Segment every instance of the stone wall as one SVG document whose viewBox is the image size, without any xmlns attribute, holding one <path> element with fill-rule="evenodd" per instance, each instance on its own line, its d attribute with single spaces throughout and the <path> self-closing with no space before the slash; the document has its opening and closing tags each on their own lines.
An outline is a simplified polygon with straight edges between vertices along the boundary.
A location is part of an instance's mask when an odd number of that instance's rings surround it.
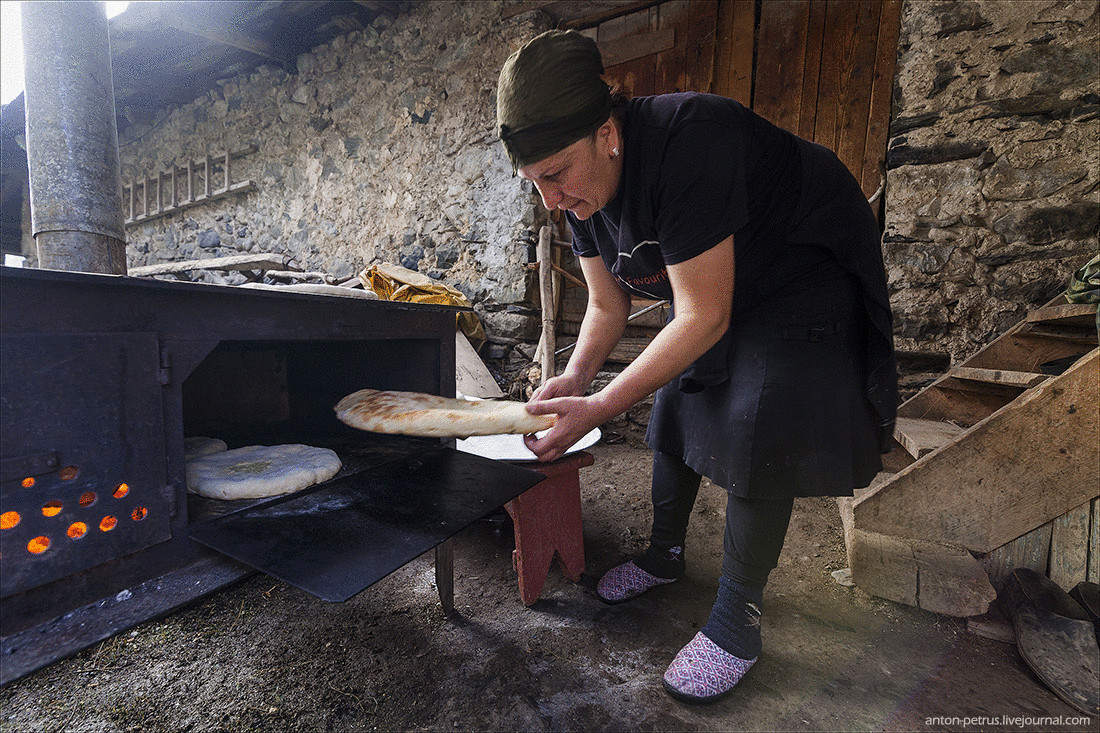
<svg viewBox="0 0 1100 733">
<path fill-rule="evenodd" d="M 150 126 L 130 128 L 119 138 L 124 182 L 210 154 L 254 146 L 257 151 L 233 161 L 233 181 L 253 179 L 258 189 L 128 227 L 128 266 L 256 252 L 292 253 L 301 267 L 347 279 L 375 260 L 395 262 L 456 286 L 476 304 L 498 356 L 515 340 L 537 338 L 538 321 L 526 243 L 545 215 L 530 185 L 514 178 L 495 133 L 495 89 L 498 70 L 507 56 L 525 40 L 549 27 L 544 16 L 532 12 L 501 22 L 498 2 L 439 3 L 425 3 L 398 17 L 379 16 L 372 28 L 347 34 L 298 58 L 296 75 L 268 66 L 227 81 L 195 102 L 169 111 Z M 244 279 L 239 273 L 203 273 L 194 278 L 236 284 Z"/>
<path fill-rule="evenodd" d="M 940 2 L 908 0 L 904 8 L 889 148 L 884 246 L 899 348 L 948 352 L 955 362 L 970 355 L 1064 288 L 1071 272 L 1096 253 L 1100 194 L 1100 32 L 1100 6 L 1093 0 L 1057 2 L 1047 0 Z"/>
</svg>

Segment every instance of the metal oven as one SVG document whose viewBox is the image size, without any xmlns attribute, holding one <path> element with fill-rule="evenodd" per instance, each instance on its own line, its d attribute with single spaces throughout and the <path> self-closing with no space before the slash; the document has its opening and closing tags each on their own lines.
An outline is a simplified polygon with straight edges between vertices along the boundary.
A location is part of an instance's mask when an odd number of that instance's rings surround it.
<svg viewBox="0 0 1100 733">
<path fill-rule="evenodd" d="M 448 441 L 377 436 L 350 429 L 337 421 L 331 407 L 344 395 L 364 387 L 454 395 L 454 308 L 7 267 L 0 269 L 0 661 L 4 683 L 134 625 L 187 603 L 259 569 L 328 600 L 345 600 L 429 549 L 447 546 L 446 539 L 542 480 L 542 474 L 457 452 Z M 183 440 L 192 436 L 219 437 L 233 446 L 302 443 L 334 449 L 344 464 L 334 479 L 292 495 L 263 500 L 219 502 L 186 493 Z M 437 575 L 445 607 L 450 594 L 447 554 L 437 554 Z"/>
</svg>

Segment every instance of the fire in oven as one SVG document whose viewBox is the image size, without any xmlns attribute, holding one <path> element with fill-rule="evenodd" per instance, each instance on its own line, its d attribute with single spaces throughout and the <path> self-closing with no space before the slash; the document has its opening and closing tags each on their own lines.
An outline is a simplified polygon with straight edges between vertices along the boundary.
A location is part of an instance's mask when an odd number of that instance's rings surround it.
<svg viewBox="0 0 1100 733">
<path fill-rule="evenodd" d="M 64 272 L 3 268 L 0 299 L 0 657 L 4 683 L 136 624 L 179 607 L 259 569 L 329 601 L 345 600 L 448 538 L 541 480 L 541 474 L 456 451 L 449 441 L 378 436 L 348 428 L 334 418 L 333 405 L 346 394 L 365 387 L 454 395 L 455 309 Z M 301 444 L 334 450 L 342 466 L 333 478 L 293 494 L 227 502 L 187 493 L 185 475 L 185 439 L 215 437 L 230 447 Z"/>
</svg>

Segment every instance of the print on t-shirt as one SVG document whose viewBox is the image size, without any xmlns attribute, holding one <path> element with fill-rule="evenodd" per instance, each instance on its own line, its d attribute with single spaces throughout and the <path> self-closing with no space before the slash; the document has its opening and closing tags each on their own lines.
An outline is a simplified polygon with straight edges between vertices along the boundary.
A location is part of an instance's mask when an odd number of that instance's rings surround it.
<svg viewBox="0 0 1100 733">
<path fill-rule="evenodd" d="M 658 300 L 665 299 L 669 284 L 668 275 L 660 249 L 659 241 L 647 240 L 636 244 L 629 252 L 620 251 L 611 269 L 612 273 L 623 286 L 647 298 Z"/>
</svg>

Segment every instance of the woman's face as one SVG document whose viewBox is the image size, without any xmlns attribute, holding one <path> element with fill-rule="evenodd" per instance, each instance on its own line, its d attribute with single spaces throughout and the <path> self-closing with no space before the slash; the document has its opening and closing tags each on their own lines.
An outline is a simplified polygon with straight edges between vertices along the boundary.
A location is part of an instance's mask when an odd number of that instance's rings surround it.
<svg viewBox="0 0 1100 733">
<path fill-rule="evenodd" d="M 579 220 L 587 219 L 613 199 L 618 189 L 622 160 L 619 154 L 621 143 L 618 129 L 612 120 L 608 120 L 594 135 L 587 136 L 545 159 L 519 169 L 519 175 L 531 181 L 537 188 L 547 209 L 559 209 L 571 211 Z"/>
</svg>

